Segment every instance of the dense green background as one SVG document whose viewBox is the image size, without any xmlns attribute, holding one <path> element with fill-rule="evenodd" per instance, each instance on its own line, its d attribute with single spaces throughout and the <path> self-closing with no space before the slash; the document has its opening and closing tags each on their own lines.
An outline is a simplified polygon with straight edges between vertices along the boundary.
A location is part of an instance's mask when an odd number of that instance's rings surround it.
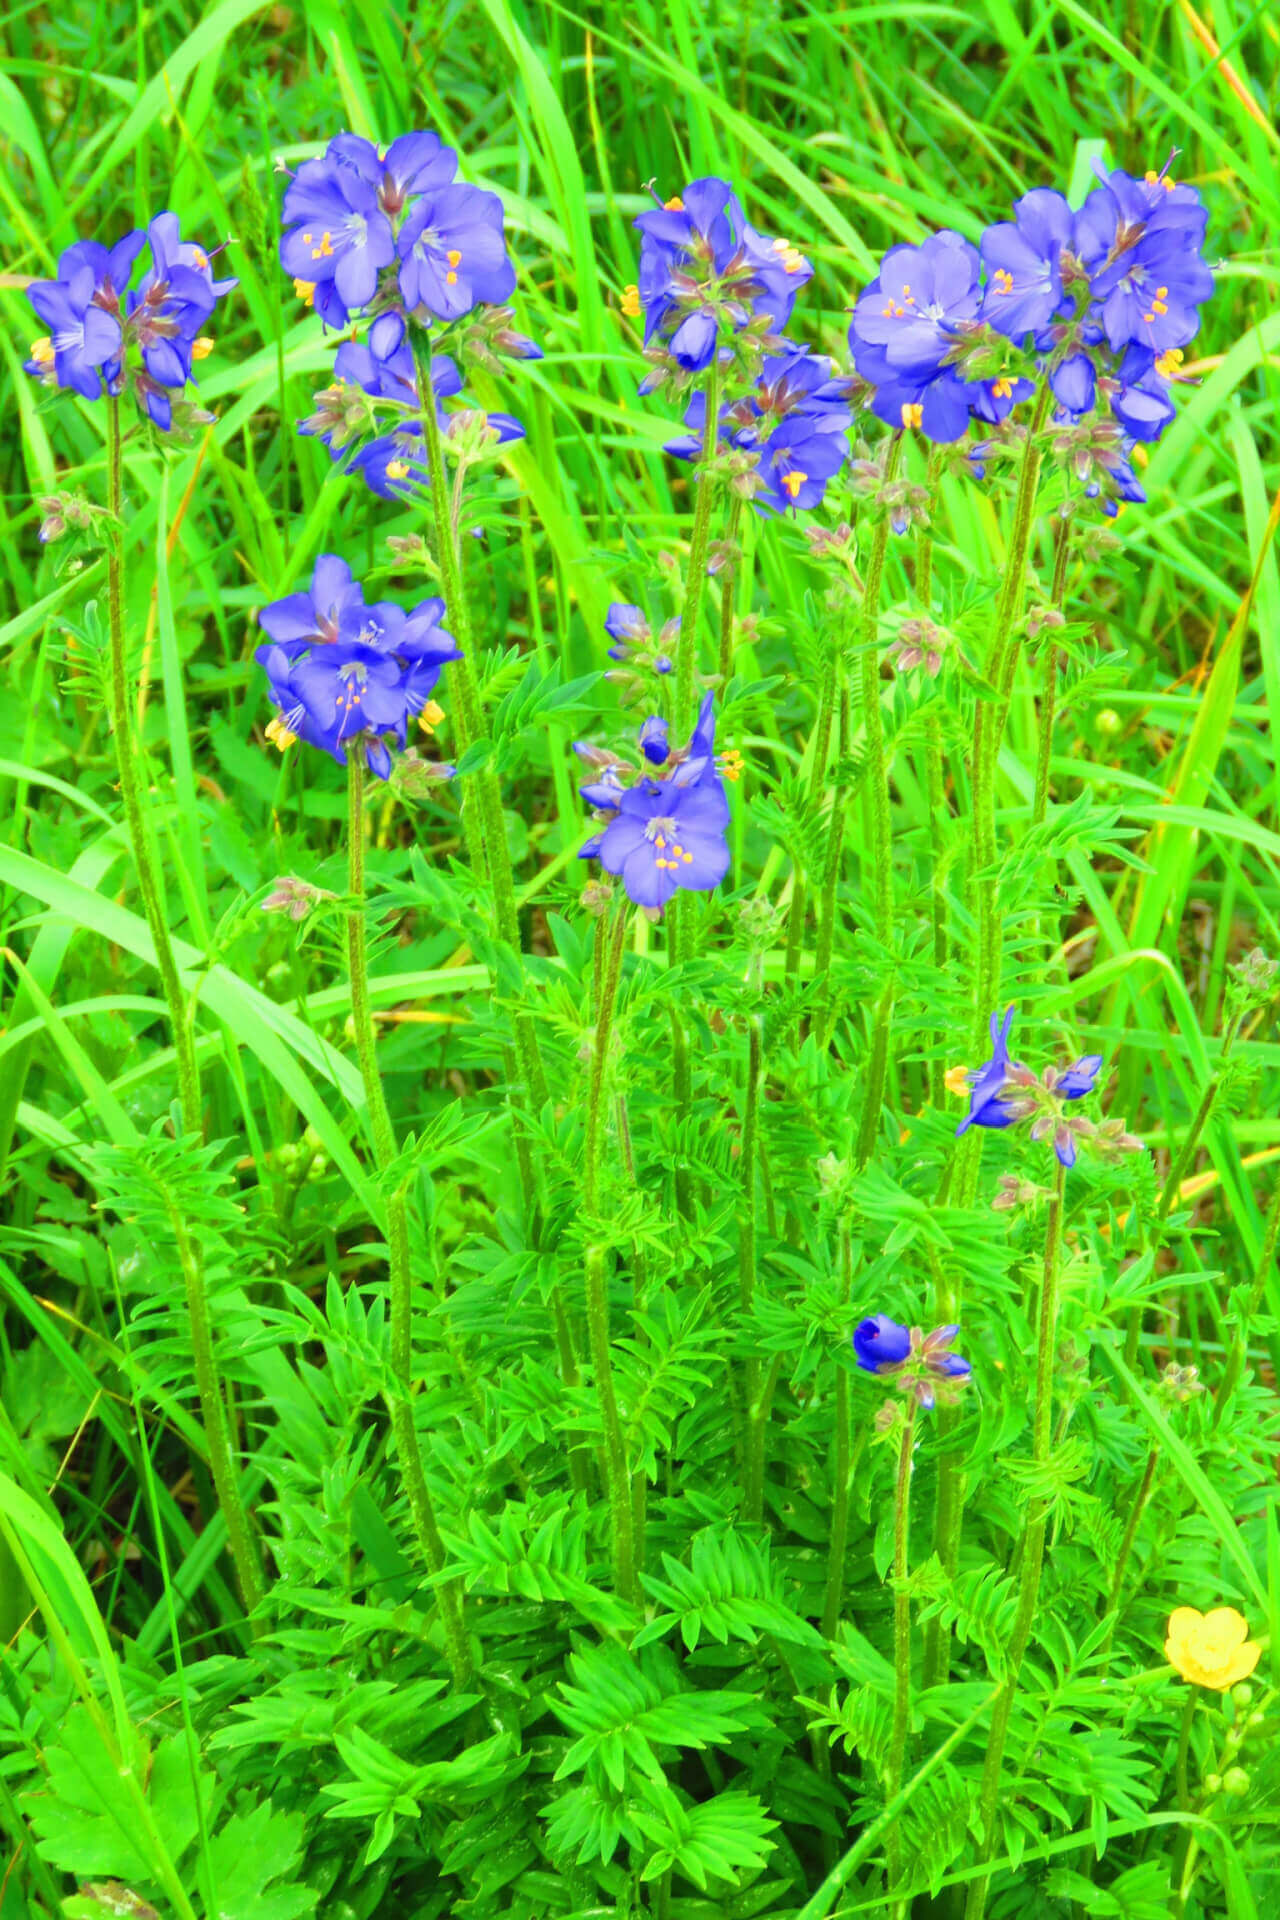
<svg viewBox="0 0 1280 1920">
<path fill-rule="evenodd" d="M 4 1466 L 57 1520 L 115 1635 L 133 1637 L 130 1712 L 179 1715 L 161 1675 L 179 1638 L 200 1668 L 201 1739 L 237 1699 L 263 1691 L 264 1753 L 238 1782 L 259 1799 L 298 1728 L 281 1676 L 350 1670 L 369 1688 L 404 1617 L 357 1621 L 351 1592 L 403 1593 L 403 1545 L 359 1486 L 368 1437 L 353 1411 L 368 1329 L 330 1301 L 329 1372 L 301 1391 L 266 1336 L 281 1274 L 322 1299 L 325 1273 L 364 1274 L 370 1193 L 345 1104 L 355 1097 L 336 921 L 303 946 L 241 902 L 281 872 L 341 888 L 339 769 L 266 751 L 252 609 L 292 589 L 324 550 L 385 569 L 384 536 L 414 529 L 294 433 L 333 354 L 275 261 L 281 174 L 345 125 L 379 139 L 430 125 L 461 151 L 466 177 L 502 192 L 520 278 L 516 314 L 547 356 L 475 391 L 521 416 L 529 437 L 478 495 L 473 601 L 493 672 L 509 646 L 578 677 L 599 670 L 608 600 L 642 598 L 646 568 L 687 526 L 687 478 L 660 453 L 675 410 L 636 398 L 639 355 L 618 299 L 636 273 L 632 213 L 701 172 L 732 177 L 754 222 L 815 260 L 793 333 L 839 349 L 848 305 L 886 245 L 949 224 L 974 239 L 1029 185 L 1084 186 L 1094 154 L 1140 172 L 1181 148 L 1175 171 L 1204 193 L 1220 284 L 1187 364 L 1197 383 L 1144 471 L 1151 502 L 1122 516 L 1122 542 L 1084 592 L 1092 665 L 1073 672 L 1054 762 L 1059 791 L 1109 803 L 1152 873 L 1068 851 L 1074 986 L 1049 1007 L 1121 1064 L 1116 1103 L 1159 1154 L 1184 1130 L 1215 1060 L 1228 965 L 1257 942 L 1280 951 L 1276 756 L 1268 719 L 1280 710 L 1280 573 L 1264 534 L 1280 475 L 1276 419 L 1280 338 L 1280 19 L 1267 4 L 1098 4 L 597 6 L 262 6 L 10 8 L 0 71 L 0 261 L 4 622 L 0 629 L 0 931 L 31 972 L 3 980 L 9 1043 L 0 1058 L 0 1148 L 13 1139 L 1 1232 Z M 223 309 L 200 389 L 218 425 L 187 452 L 135 435 L 128 450 L 131 633 L 149 689 L 146 724 L 176 926 L 228 965 L 204 994 L 209 1137 L 229 1142 L 248 1212 L 210 1218 L 214 1278 L 260 1286 L 253 1317 L 224 1326 L 241 1386 L 274 1406 L 262 1463 L 295 1594 L 351 1575 L 311 1616 L 282 1636 L 268 1677 L 228 1660 L 236 1613 L 200 1467 L 187 1482 L 181 1348 L 161 1260 L 103 1227 L 94 1202 L 122 1185 L 102 1153 L 165 1114 L 173 1075 L 149 970 L 132 955 L 111 756 L 92 666 L 100 643 L 103 563 L 92 544 L 38 548 L 36 496 L 67 485 L 102 499 L 102 411 L 43 395 L 19 370 L 35 326 L 19 286 L 75 238 L 116 233 L 168 205 L 206 245 L 224 236 L 242 288 Z M 509 1445 L 556 1455 L 554 1380 L 517 1364 L 546 1334 L 529 1303 L 540 1280 L 493 1214 L 514 1199 L 510 1154 L 484 1155 L 499 1032 L 479 966 L 431 911 L 427 867 L 388 811 L 372 871 L 410 915 L 379 961 L 382 1003 L 411 1009 L 380 1046 L 400 1126 L 439 1127 L 434 1229 L 469 1285 L 449 1316 L 437 1469 L 455 1479 L 483 1459 L 478 1505 L 500 1506 Z M 1183 1358 L 1220 1365 L 1227 1289 L 1253 1275 L 1280 1149 L 1280 1047 L 1256 1019 L 1241 1051 L 1247 1067 L 1206 1131 L 1195 1214 L 1177 1234 Z M 1236 1597 L 1274 1635 L 1280 1602 L 1264 1443 L 1275 1403 L 1255 1392 L 1252 1433 L 1176 1481 L 1158 1591 L 1133 1625 L 1126 1668 L 1154 1667 L 1167 1605 Z M 562 720 L 523 733 L 506 770 L 509 824 L 533 947 L 550 952 L 549 907 L 569 985 L 550 994 L 549 1034 L 570 1122 L 589 955 L 573 856 L 583 827 L 566 742 L 613 699 L 598 687 Z M 820 581 L 795 530 L 749 528 L 761 635 L 750 665 L 776 687 L 740 711 L 739 737 L 766 767 L 794 761 L 810 721 Z M 949 480 L 937 564 L 958 606 L 990 580 L 1003 538 L 991 494 Z M 9 1688 L 4 1736 L 15 1794 L 30 1787 L 59 1715 L 28 1638 Z M 922 988 L 894 1099 L 917 1112 L 926 1058 L 963 1054 L 968 981 Z M 327 1825 L 305 1871 L 343 1914 L 376 1912 L 384 1886 Z M 781 1178 L 834 1145 L 848 1095 L 833 1083 L 775 1126 Z M 788 865 L 752 812 L 752 781 L 736 804 L 734 888 L 775 891 Z M 1250 1875 L 1209 1912 L 1267 1913 L 1271 1808 L 1245 1820 Z M 1030 682 L 1012 712 L 1001 805 L 1015 817 L 1035 758 Z M 552 1685 L 570 1631 L 531 1613 L 513 1660 Z M 0 1917 L 56 1911 L 47 1871 L 27 1861 L 0 1897 Z M 1106 1504 L 1133 1488 L 1140 1428 L 1103 1432 Z M 869 1633 L 887 1644 L 871 1510 L 857 1581 Z M 637 1094 L 641 1125 L 661 1129 L 661 1022 L 632 1016 L 657 1071 Z M 447 798 L 415 814 L 418 849 L 456 851 L 456 814 Z M 895 824 L 917 857 L 923 798 L 904 761 Z M 681 1432 L 685 1459 L 716 1452 L 715 1412 L 694 1410 Z M 490 1425 L 472 1407 L 494 1360 L 512 1369 Z M 296 1182 L 302 1112 L 324 1143 L 312 1183 Z M 468 1864 L 442 1894 L 409 1883 L 404 1912 L 445 1913 Z M 822 1516 L 795 1495 L 789 1550 L 822 1539 Z M 1000 1300 L 1017 1294 L 988 1239 L 973 1256 Z M 732 1140 L 709 1131 L 704 1171 L 730 1178 Z M 701 1335 L 675 1337 L 696 1404 Z M 791 1411 L 816 1459 L 826 1442 L 800 1397 Z M 532 1920 L 554 1893 L 534 1880 L 512 1903 Z M 1151 1734 L 1168 1770 L 1177 1699 Z M 11 1582 L 1 1608 L 11 1635 L 27 1606 Z M 1251 617 L 1226 638 L 1260 556 Z M 394 1745 L 397 1727 L 370 1693 L 368 1719 Z M 0 1811 L 12 1847 L 22 1819 L 6 1786 Z M 817 1203 L 796 1185 L 792 1239 Z M 234 975 L 281 1008 L 274 1028 Z M 721 1221 L 691 1253 L 714 1267 Z M 1108 1313 L 1098 1266 L 1087 1311 Z M 1247 1535 L 1227 1511 L 1248 1494 Z M 193 1196 L 199 1169 L 168 1171 Z"/>
</svg>

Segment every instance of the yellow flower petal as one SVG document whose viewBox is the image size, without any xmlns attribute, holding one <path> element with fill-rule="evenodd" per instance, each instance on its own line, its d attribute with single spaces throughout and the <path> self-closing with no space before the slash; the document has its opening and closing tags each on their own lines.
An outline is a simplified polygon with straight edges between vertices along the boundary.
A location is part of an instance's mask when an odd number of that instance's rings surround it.
<svg viewBox="0 0 1280 1920">
<path fill-rule="evenodd" d="M 1203 1631 L 1205 1638 L 1223 1646 L 1234 1647 L 1243 1643 L 1248 1636 L 1248 1623 L 1242 1614 L 1232 1607 L 1224 1607 L 1212 1610 L 1204 1616 Z"/>
</svg>

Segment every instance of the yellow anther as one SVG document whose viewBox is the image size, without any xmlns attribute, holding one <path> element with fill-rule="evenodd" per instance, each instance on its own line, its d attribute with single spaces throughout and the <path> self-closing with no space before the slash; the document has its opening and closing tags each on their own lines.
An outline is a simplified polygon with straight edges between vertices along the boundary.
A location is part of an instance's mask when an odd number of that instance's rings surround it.
<svg viewBox="0 0 1280 1920">
<path fill-rule="evenodd" d="M 638 286 L 633 284 L 624 289 L 621 301 L 621 311 L 624 316 L 634 318 L 639 316 L 641 312 L 641 305 Z"/>
<path fill-rule="evenodd" d="M 38 364 L 45 366 L 52 364 L 55 357 L 55 351 L 51 336 L 45 336 L 33 342 L 30 351 L 31 358 Z"/>
<path fill-rule="evenodd" d="M 389 461 L 385 472 L 388 478 L 397 480 L 407 478 L 410 472 L 410 467 L 407 462 L 398 458 Z"/>
<path fill-rule="evenodd" d="M 901 410 L 901 421 L 903 429 L 918 428 L 922 427 L 923 411 L 922 403 L 903 403 Z"/>
<path fill-rule="evenodd" d="M 201 360 L 208 357 L 214 349 L 215 341 L 211 336 L 200 336 L 193 341 L 191 350 L 193 360 Z"/>
<path fill-rule="evenodd" d="M 203 250 L 197 247 L 194 251 L 193 256 L 193 260 L 195 265 L 199 270 L 203 270 L 208 267 L 209 261 L 208 257 Z"/>
<path fill-rule="evenodd" d="M 429 700 L 419 714 L 418 723 L 421 730 L 430 735 L 444 718 L 444 710 L 435 700 Z"/>
<path fill-rule="evenodd" d="M 458 278 L 457 273 L 452 270 L 448 270 L 445 277 L 447 285 L 456 285 Z"/>
<path fill-rule="evenodd" d="M 655 838 L 655 844 L 658 849 L 665 850 L 667 843 L 665 837 L 658 834 Z"/>
<path fill-rule="evenodd" d="M 999 399 L 1011 398 L 1013 391 L 1013 383 L 1008 377 L 1002 376 L 992 383 L 992 393 L 994 398 Z"/>
<path fill-rule="evenodd" d="M 781 476 L 781 485 L 794 503 L 801 488 L 808 479 L 807 474 L 800 470 L 794 469 Z"/>
<path fill-rule="evenodd" d="M 680 856 L 685 864 L 691 864 L 693 859 L 692 854 L 685 852 Z"/>
<path fill-rule="evenodd" d="M 1007 269 L 997 268 L 992 277 L 992 284 L 996 292 L 1002 295 L 1009 295 L 1013 290 L 1014 283 L 1012 274 Z"/>
<path fill-rule="evenodd" d="M 315 284 L 296 277 L 293 281 L 293 285 L 296 296 L 307 306 L 313 306 L 316 289 Z"/>
<path fill-rule="evenodd" d="M 948 1069 L 944 1077 L 944 1084 L 948 1092 L 959 1097 L 965 1096 L 970 1089 L 969 1070 L 961 1064 Z"/>
<path fill-rule="evenodd" d="M 322 235 L 318 244 L 311 247 L 311 256 L 314 260 L 332 256 L 334 251 L 330 233 L 327 229 Z"/>
<path fill-rule="evenodd" d="M 462 257 L 461 251 L 457 249 L 449 249 L 446 255 L 447 263 L 450 268 L 455 268 L 460 264 Z"/>
<path fill-rule="evenodd" d="M 286 727 L 281 717 L 277 715 L 265 727 L 265 736 L 282 752 L 297 740 L 297 735 Z"/>
<path fill-rule="evenodd" d="M 663 210 L 670 211 L 683 211 L 685 206 L 682 199 L 678 194 L 663 204 Z"/>
<path fill-rule="evenodd" d="M 313 236 L 309 231 L 301 235 L 302 242 L 309 246 L 312 242 Z"/>
<path fill-rule="evenodd" d="M 736 782 L 741 778 L 745 765 L 743 757 L 737 749 L 728 750 L 722 757 L 720 764 L 722 774 L 724 778 L 732 782 Z"/>
<path fill-rule="evenodd" d="M 1184 352 L 1178 348 L 1172 348 L 1167 350 L 1155 360 L 1155 371 L 1164 379 L 1171 380 L 1177 377 L 1177 371 L 1184 359 Z"/>
<path fill-rule="evenodd" d="M 1171 192 L 1176 184 L 1173 178 L 1168 173 L 1161 175 L 1153 170 L 1147 170 L 1144 175 L 1144 181 L 1147 186 L 1153 188 L 1157 185 L 1161 185 L 1166 192 Z"/>
</svg>

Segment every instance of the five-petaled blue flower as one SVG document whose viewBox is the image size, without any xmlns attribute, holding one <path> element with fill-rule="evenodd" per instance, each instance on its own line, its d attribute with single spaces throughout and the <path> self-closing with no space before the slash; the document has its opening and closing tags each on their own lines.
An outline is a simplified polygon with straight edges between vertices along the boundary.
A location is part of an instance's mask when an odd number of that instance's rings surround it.
<svg viewBox="0 0 1280 1920">
<path fill-rule="evenodd" d="M 848 338 L 858 376 L 872 387 L 871 411 L 893 429 L 917 429 L 934 442 L 947 443 L 963 438 L 974 410 L 991 421 L 1000 400 L 1021 397 L 1008 381 L 968 382 L 951 358 L 972 329 L 981 303 L 978 251 L 960 235 L 944 229 L 919 245 L 893 247 L 883 259 L 878 275 L 856 302 Z"/>
<path fill-rule="evenodd" d="M 601 778 L 582 789 L 584 799 L 607 817 L 607 823 L 580 850 L 580 858 L 599 860 L 605 870 L 622 878 L 629 899 L 638 906 L 661 910 L 678 890 L 710 891 L 727 873 L 730 857 L 725 835 L 731 814 L 714 753 L 713 695 L 706 695 L 686 753 L 671 757 L 665 724 L 655 716 L 641 726 L 640 744 L 644 757 L 654 765 L 668 764 L 662 777 L 647 772 L 629 786 L 621 782 L 626 768 L 614 761 L 604 766 Z"/>
<path fill-rule="evenodd" d="M 360 586 L 342 559 L 329 554 L 318 561 L 310 588 L 262 608 L 258 622 L 271 638 L 254 655 L 267 674 L 270 693 L 278 711 L 265 731 L 282 750 L 298 738 L 329 753 L 343 765 L 353 744 L 364 753 L 370 771 L 387 778 L 392 765 L 388 741 L 404 748 L 409 718 L 419 716 L 432 725 L 440 716 L 430 699 L 444 665 L 462 656 L 441 624 L 445 603 L 438 598 L 427 599 L 408 612 L 393 601 L 366 603 Z"/>
</svg>

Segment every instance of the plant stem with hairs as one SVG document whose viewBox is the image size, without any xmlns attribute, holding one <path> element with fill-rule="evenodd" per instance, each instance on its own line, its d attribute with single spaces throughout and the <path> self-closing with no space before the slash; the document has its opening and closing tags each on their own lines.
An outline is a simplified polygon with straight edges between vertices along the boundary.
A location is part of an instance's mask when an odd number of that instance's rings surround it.
<svg viewBox="0 0 1280 1920">
<path fill-rule="evenodd" d="M 876 935 L 882 948 L 890 949 L 893 941 L 893 906 L 892 827 L 881 701 L 880 660 L 878 642 L 881 589 L 890 528 L 887 512 L 876 526 L 866 574 L 862 614 L 861 694 L 872 817 L 871 863 Z M 894 997 L 891 973 L 878 1002 L 864 1082 L 864 1097 L 855 1151 L 856 1164 L 863 1167 L 871 1156 L 879 1126 L 886 1079 Z M 837 873 L 832 868 L 829 904 L 823 915 L 828 953 L 834 937 L 834 881 Z M 896 475 L 902 446 L 900 435 L 893 442 L 886 465 L 886 483 Z M 838 842 L 833 848 L 834 861 L 838 863 Z M 825 967 L 819 975 L 825 981 Z"/>
<path fill-rule="evenodd" d="M 748 1058 L 739 1162 L 742 1186 L 739 1237 L 739 1299 L 744 1322 L 749 1321 L 754 1301 L 757 1220 L 756 1173 L 759 1132 L 759 1099 L 763 1079 L 761 1017 L 758 1013 L 748 1016 Z M 756 1484 L 763 1485 L 764 1424 L 754 1418 L 760 1397 L 760 1364 L 753 1354 L 746 1359 L 744 1370 L 746 1413 L 743 1443 L 744 1506 L 750 1509 Z M 754 1456 L 757 1445 L 760 1451 L 759 1463 Z"/>
<path fill-rule="evenodd" d="M 1280 1239 L 1280 1178 L 1273 1192 L 1266 1219 L 1262 1245 L 1253 1281 L 1241 1312 L 1221 1385 L 1216 1395 L 1212 1419 L 1215 1427 L 1220 1425 L 1238 1385 L 1246 1361 L 1249 1327 L 1263 1302 L 1268 1278 L 1273 1268 Z"/>
<path fill-rule="evenodd" d="M 718 360 L 714 357 L 706 372 L 704 388 L 706 407 L 701 457 L 694 471 L 695 497 L 690 543 L 689 569 L 679 635 L 675 647 L 675 690 L 674 713 L 676 740 L 686 741 L 693 723 L 694 681 L 697 661 L 700 618 L 705 589 L 712 509 L 715 489 L 709 468 L 717 453 L 720 377 Z"/>
<path fill-rule="evenodd" d="M 424 329 L 412 326 L 410 333 L 420 398 L 438 562 L 450 630 L 463 656 L 451 666 L 451 685 L 457 705 L 459 739 L 464 751 L 482 737 L 483 720 L 472 655 L 473 638 L 462 572 L 457 527 L 446 474 L 442 438 L 435 409 L 430 341 Z M 468 820 L 469 808 L 463 808 L 463 824 L 473 871 L 489 880 L 493 896 L 495 931 L 517 955 L 522 951 L 513 874 L 498 776 L 488 763 L 474 773 L 479 818 Z M 517 1011 L 514 1022 L 520 1076 L 527 1099 L 535 1111 L 544 1105 L 548 1092 L 535 1025 L 527 1011 Z"/>
<path fill-rule="evenodd" d="M 1006 1660 L 1006 1671 L 993 1713 L 979 1796 L 979 1823 L 981 1831 L 981 1861 L 985 1866 L 997 1849 L 996 1818 L 1000 1806 L 1004 1752 L 1022 1664 L 1030 1640 L 1038 1604 L 1050 1504 L 1046 1498 L 1033 1496 L 1018 1551 L 1019 1577 L 1017 1608 Z M 1032 1434 L 1032 1461 L 1041 1471 L 1048 1466 L 1051 1452 L 1058 1293 L 1064 1210 L 1064 1169 L 1059 1162 L 1047 1219 L 1042 1283 L 1040 1291 L 1036 1379 Z M 983 1920 L 991 1878 L 986 1872 L 970 1883 L 963 1920 Z"/>
<path fill-rule="evenodd" d="M 1149 1498 L 1158 1462 L 1158 1450 L 1153 1447 L 1149 1452 L 1142 1476 L 1130 1509 L 1116 1563 L 1105 1611 L 1117 1616 L 1123 1592 L 1124 1578 L 1128 1561 L 1141 1517 Z M 1114 1617 L 1103 1644 L 1102 1653 L 1109 1651 L 1116 1624 Z"/>
<path fill-rule="evenodd" d="M 431 1574 L 439 1576 L 445 1564 L 445 1551 L 423 1465 L 413 1410 L 412 1353 L 412 1280 L 408 1210 L 402 1182 L 385 1193 L 389 1274 L 389 1317 L 392 1388 L 386 1399 L 417 1542 Z M 358 738 L 348 743 L 348 890 L 353 904 L 346 923 L 352 1022 L 378 1172 L 386 1177 L 394 1165 L 398 1149 L 379 1070 L 369 995 L 364 848 L 364 745 Z M 460 1589 L 452 1580 L 437 1587 L 448 1660 L 456 1686 L 463 1686 L 471 1670 Z"/>
<path fill-rule="evenodd" d="M 109 532 L 107 554 L 110 673 L 109 681 L 112 734 L 129 841 L 169 1018 L 177 1066 L 182 1130 L 188 1135 L 203 1138 L 202 1102 L 191 1009 L 182 986 L 169 930 L 161 878 L 153 853 L 143 799 L 145 784 L 134 737 L 124 610 L 123 442 L 119 397 L 107 396 L 107 441 Z M 200 1251 L 176 1213 L 172 1217 L 188 1315 L 201 1423 L 207 1444 L 211 1478 L 225 1524 L 241 1599 L 251 1616 L 263 1597 L 263 1576 L 257 1547 L 240 1492 L 223 1392 L 218 1371 Z"/>
<path fill-rule="evenodd" d="M 917 1403 L 910 1398 L 902 1425 L 895 1485 L 894 1526 L 894 1649 L 895 1683 L 894 1710 L 890 1748 L 884 1786 L 886 1802 L 892 1803 L 901 1786 L 910 1727 L 911 1667 L 910 1603 L 906 1585 L 909 1568 L 909 1508 Z M 897 1823 L 886 1833 L 886 1854 L 891 1888 L 901 1878 L 901 1853 Z M 895 1920 L 905 1920 L 908 1903 L 894 1901 L 890 1909 Z"/>
<path fill-rule="evenodd" d="M 737 551 L 744 505 L 743 497 L 735 492 L 731 499 L 726 534 L 727 554 L 721 592 L 718 667 L 719 690 L 721 694 L 731 676 L 734 648 L 735 605 L 737 597 L 737 573 L 740 557 Z"/>
<path fill-rule="evenodd" d="M 1044 643 L 1044 677 L 1038 720 L 1037 768 L 1032 817 L 1033 826 L 1042 824 L 1047 811 L 1053 730 L 1055 723 L 1059 650 L 1051 627 Z M 1061 613 L 1064 601 L 1070 541 L 1068 522 L 1059 520 L 1056 533 L 1054 569 L 1050 600 L 1052 611 Z"/>
<path fill-rule="evenodd" d="M 834 1399 L 833 1491 L 831 1529 L 828 1554 L 828 1571 L 823 1613 L 823 1631 L 828 1639 L 834 1638 L 839 1620 L 843 1590 L 851 1485 L 850 1386 L 843 1349 L 836 1368 Z M 852 1276 L 852 1240 L 849 1220 L 845 1216 L 839 1223 L 840 1304 L 846 1306 L 850 1297 Z"/>
<path fill-rule="evenodd" d="M 626 1447 L 613 1378 L 609 1327 L 608 1274 L 605 1248 L 593 1242 L 587 1245 L 585 1260 L 586 1309 L 592 1361 L 601 1409 L 604 1440 L 602 1455 L 610 1511 L 614 1576 L 618 1593 L 629 1602 L 638 1599 L 635 1571 L 633 1506 Z M 599 1221 L 600 1177 L 607 1103 L 608 1059 L 621 974 L 627 915 L 619 909 L 599 952 L 601 966 L 597 981 L 595 1026 L 589 1072 L 585 1125 L 582 1208 L 589 1234 Z"/>
</svg>

